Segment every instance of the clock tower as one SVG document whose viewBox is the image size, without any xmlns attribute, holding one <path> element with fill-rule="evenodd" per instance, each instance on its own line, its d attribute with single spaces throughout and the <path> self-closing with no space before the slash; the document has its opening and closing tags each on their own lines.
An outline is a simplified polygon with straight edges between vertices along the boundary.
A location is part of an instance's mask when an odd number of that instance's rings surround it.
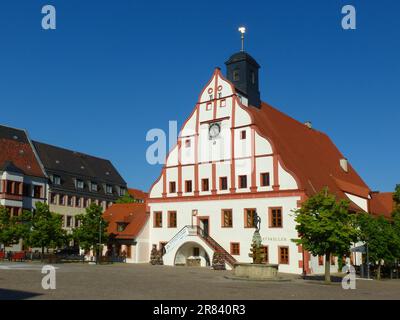
<svg viewBox="0 0 400 320">
<path fill-rule="evenodd" d="M 231 56 L 225 63 L 227 67 L 227 79 L 232 82 L 240 94 L 247 98 L 248 104 L 249 105 L 259 108 L 261 104 L 259 88 L 259 65 L 254 58 L 244 51 L 244 37 L 246 30 L 245 26 L 238 29 L 241 34 L 241 51 Z"/>
<path fill-rule="evenodd" d="M 241 51 L 231 56 L 228 61 L 225 62 L 227 69 L 227 79 L 233 83 L 238 92 L 248 99 L 248 105 L 250 105 L 259 108 L 261 103 L 260 97 L 259 86 L 259 69 L 260 67 L 256 60 L 247 53 L 243 51 Z"/>
</svg>

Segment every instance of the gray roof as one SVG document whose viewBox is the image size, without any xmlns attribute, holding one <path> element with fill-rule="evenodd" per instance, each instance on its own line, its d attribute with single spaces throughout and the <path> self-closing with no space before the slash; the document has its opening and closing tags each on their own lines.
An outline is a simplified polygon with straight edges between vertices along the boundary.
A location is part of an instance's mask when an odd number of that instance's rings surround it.
<svg viewBox="0 0 400 320">
<path fill-rule="evenodd" d="M 48 175 L 58 175 L 61 179 L 61 185 L 57 189 L 63 189 L 66 191 L 76 192 L 76 179 L 84 180 L 85 184 L 84 192 L 90 192 L 88 184 L 85 182 L 89 181 L 98 183 L 99 193 L 104 195 L 104 184 L 116 185 L 126 187 L 126 183 L 119 173 L 110 161 L 78 152 L 62 148 L 39 142 L 33 140 L 33 143 Z M 99 196 L 97 195 L 93 194 L 93 196 Z"/>
</svg>

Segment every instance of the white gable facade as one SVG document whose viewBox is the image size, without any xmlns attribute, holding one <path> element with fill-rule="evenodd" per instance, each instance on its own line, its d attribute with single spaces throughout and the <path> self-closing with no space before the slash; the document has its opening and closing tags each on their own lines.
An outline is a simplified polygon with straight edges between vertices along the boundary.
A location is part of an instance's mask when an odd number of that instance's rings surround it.
<svg viewBox="0 0 400 320">
<path fill-rule="evenodd" d="M 261 219 L 260 231 L 268 263 L 279 264 L 279 272 L 299 274 L 313 265 L 313 272 L 323 272 L 323 266 L 319 266 L 316 258 L 311 257 L 291 240 L 298 237 L 292 212 L 306 196 L 299 188 L 295 177 L 287 171 L 279 156 L 275 153 L 273 144 L 256 127 L 247 108 L 246 101 L 235 90 L 232 84 L 222 76 L 220 70 L 216 69 L 211 79 L 202 91 L 193 111 L 182 127 L 176 146 L 171 150 L 160 176 L 151 188 L 148 201 L 150 216 L 150 243 L 160 248 L 165 246 L 164 265 L 187 265 L 191 260 L 202 266 L 211 266 L 214 252 L 224 252 L 226 256 L 226 268 L 232 268 L 235 262 L 251 262 L 250 249 L 254 229 L 251 218 L 255 210 Z M 333 264 L 332 271 L 337 270 Z"/>
</svg>

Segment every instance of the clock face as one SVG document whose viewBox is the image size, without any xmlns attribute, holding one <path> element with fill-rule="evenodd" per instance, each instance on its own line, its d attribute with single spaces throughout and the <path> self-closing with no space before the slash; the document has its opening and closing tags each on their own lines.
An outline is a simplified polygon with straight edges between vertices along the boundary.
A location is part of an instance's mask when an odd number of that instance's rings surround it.
<svg viewBox="0 0 400 320">
<path fill-rule="evenodd" d="M 214 139 L 218 137 L 220 133 L 221 128 L 219 123 L 211 123 L 209 127 L 209 137 L 210 139 Z"/>
</svg>

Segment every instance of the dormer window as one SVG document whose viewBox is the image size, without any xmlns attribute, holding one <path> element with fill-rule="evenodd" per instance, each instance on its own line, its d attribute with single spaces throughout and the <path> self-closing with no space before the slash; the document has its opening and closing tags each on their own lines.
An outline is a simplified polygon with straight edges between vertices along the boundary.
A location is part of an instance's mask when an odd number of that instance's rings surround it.
<svg viewBox="0 0 400 320">
<path fill-rule="evenodd" d="M 97 192 L 98 191 L 98 187 L 97 183 L 92 182 L 91 185 L 91 191 L 93 192 Z"/>
<path fill-rule="evenodd" d="M 129 223 L 122 222 L 118 222 L 117 225 L 117 232 L 123 232 L 126 228 L 128 224 Z"/>
<path fill-rule="evenodd" d="M 111 194 L 113 193 L 113 189 L 112 185 L 106 185 L 106 193 Z"/>
<path fill-rule="evenodd" d="M 84 182 L 81 180 L 77 179 L 76 182 L 76 188 L 82 190 L 84 187 Z"/>
<path fill-rule="evenodd" d="M 61 180 L 60 176 L 56 175 L 53 175 L 53 184 L 55 185 L 59 185 L 61 184 Z"/>
<path fill-rule="evenodd" d="M 124 187 L 120 187 L 120 196 L 124 196 L 126 192 L 126 189 Z"/>
</svg>

